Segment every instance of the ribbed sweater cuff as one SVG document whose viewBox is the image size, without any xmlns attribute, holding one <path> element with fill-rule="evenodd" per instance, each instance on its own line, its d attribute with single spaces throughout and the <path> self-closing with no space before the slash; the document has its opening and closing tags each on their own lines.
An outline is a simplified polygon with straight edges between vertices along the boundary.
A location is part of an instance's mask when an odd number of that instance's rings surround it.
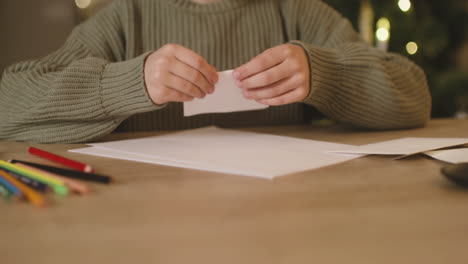
<svg viewBox="0 0 468 264">
<path fill-rule="evenodd" d="M 101 79 L 101 91 L 102 105 L 108 115 L 113 116 L 117 116 L 121 115 L 126 116 L 133 114 L 156 110 L 164 107 L 164 105 L 160 106 L 153 103 L 148 94 L 145 86 L 144 69 L 145 59 L 151 53 L 149 52 L 133 59 L 121 62 L 106 64 Z"/>
<path fill-rule="evenodd" d="M 311 88 L 308 96 L 302 102 L 312 105 L 322 112 L 328 113 L 334 100 L 333 98 L 340 92 L 340 86 L 342 82 L 343 70 L 343 64 L 339 62 L 341 57 L 337 50 L 322 48 L 299 41 L 292 41 L 291 44 L 299 45 L 305 50 L 309 60 L 309 65 L 311 73 L 311 82 L 310 86 Z"/>
</svg>

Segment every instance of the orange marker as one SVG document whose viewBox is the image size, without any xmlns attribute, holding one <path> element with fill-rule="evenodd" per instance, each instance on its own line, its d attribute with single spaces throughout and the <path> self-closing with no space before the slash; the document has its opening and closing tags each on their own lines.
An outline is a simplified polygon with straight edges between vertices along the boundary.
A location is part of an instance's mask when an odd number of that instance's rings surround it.
<svg viewBox="0 0 468 264">
<path fill-rule="evenodd" d="M 87 185 L 84 184 L 78 181 L 71 179 L 43 170 L 38 169 L 34 167 L 19 163 L 15 163 L 16 166 L 36 172 L 45 175 L 58 179 L 64 182 L 66 186 L 67 186 L 74 192 L 82 195 L 87 194 L 91 191 L 90 190 Z"/>
<path fill-rule="evenodd" d="M 5 179 L 15 186 L 19 189 L 20 189 L 23 194 L 30 203 L 37 206 L 42 207 L 46 207 L 47 203 L 46 199 L 38 192 L 27 186 L 23 184 L 7 173 L 3 171 L 0 171 L 0 175 Z"/>
</svg>

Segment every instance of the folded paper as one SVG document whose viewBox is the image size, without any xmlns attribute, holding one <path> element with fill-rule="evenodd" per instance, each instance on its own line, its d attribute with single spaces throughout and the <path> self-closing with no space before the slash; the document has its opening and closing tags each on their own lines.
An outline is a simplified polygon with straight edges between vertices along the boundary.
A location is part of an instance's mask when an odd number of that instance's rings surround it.
<svg viewBox="0 0 468 264">
<path fill-rule="evenodd" d="M 219 80 L 215 87 L 215 92 L 212 94 L 208 94 L 205 98 L 199 99 L 195 99 L 189 102 L 184 102 L 184 116 L 189 116 L 207 113 L 221 113 L 243 111 L 264 109 L 269 106 L 258 103 L 254 100 L 250 100 L 243 97 L 242 90 L 236 86 L 234 78 L 232 76 L 232 70 L 219 72 Z"/>
</svg>

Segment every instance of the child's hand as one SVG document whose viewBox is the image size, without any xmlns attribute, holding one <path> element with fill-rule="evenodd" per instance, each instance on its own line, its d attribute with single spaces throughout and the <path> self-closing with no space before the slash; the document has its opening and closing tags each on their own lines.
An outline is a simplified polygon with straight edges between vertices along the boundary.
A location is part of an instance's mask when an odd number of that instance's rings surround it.
<svg viewBox="0 0 468 264">
<path fill-rule="evenodd" d="M 233 76 L 236 80 L 237 86 L 243 89 L 244 98 L 255 100 L 260 103 L 268 105 L 282 105 L 302 101 L 309 94 L 310 88 L 310 71 L 307 57 L 305 51 L 300 46 L 289 44 L 284 44 L 267 50 L 247 63 L 239 67 L 233 72 Z"/>
<path fill-rule="evenodd" d="M 155 104 L 163 104 L 169 102 L 178 102 L 189 101 L 195 98 L 203 98 L 205 95 L 214 91 L 214 85 L 218 80 L 218 75 L 216 69 L 210 65 L 199 55 L 193 51 L 177 44 L 167 44 L 148 56 L 145 62 L 144 73 L 144 77 L 147 90 L 150 97 Z"/>
</svg>

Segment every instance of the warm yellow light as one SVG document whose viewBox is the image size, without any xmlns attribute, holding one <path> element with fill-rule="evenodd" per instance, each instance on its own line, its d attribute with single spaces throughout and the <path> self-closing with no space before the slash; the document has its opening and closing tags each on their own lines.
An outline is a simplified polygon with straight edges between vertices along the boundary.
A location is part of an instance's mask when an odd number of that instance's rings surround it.
<svg viewBox="0 0 468 264">
<path fill-rule="evenodd" d="M 390 27 L 390 22 L 387 18 L 383 17 L 381 18 L 377 21 L 377 28 L 383 28 L 388 30 L 386 31 L 389 31 L 391 26 Z"/>
<path fill-rule="evenodd" d="M 400 9 L 404 12 L 405 12 L 409 11 L 412 5 L 410 0 L 399 0 L 398 5 Z"/>
<path fill-rule="evenodd" d="M 407 49 L 408 54 L 412 55 L 416 54 L 418 50 L 418 46 L 417 43 L 413 42 L 408 42 L 406 46 L 406 51 Z"/>
<path fill-rule="evenodd" d="M 383 41 L 388 41 L 390 36 L 390 33 L 387 29 L 383 28 L 379 28 L 376 33 L 376 36 L 378 40 Z"/>
<path fill-rule="evenodd" d="M 84 9 L 90 6 L 90 5 L 92 1 L 93 0 L 75 0 L 75 2 L 76 6 L 80 8 L 80 9 Z"/>
</svg>

